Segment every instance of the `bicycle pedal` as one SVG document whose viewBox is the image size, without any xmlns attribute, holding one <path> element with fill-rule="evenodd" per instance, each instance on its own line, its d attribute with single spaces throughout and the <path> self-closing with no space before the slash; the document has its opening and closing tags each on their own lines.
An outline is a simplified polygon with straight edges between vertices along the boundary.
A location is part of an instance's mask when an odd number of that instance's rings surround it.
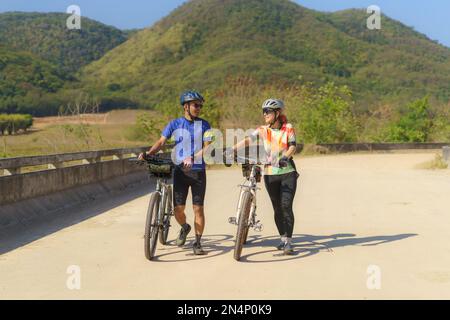
<svg viewBox="0 0 450 320">
<path fill-rule="evenodd" d="M 254 231 L 259 232 L 261 232 L 263 229 L 263 224 L 258 223 L 254 225 Z"/>
<path fill-rule="evenodd" d="M 228 221 L 230 224 L 237 225 L 236 217 L 229 217 Z"/>
</svg>

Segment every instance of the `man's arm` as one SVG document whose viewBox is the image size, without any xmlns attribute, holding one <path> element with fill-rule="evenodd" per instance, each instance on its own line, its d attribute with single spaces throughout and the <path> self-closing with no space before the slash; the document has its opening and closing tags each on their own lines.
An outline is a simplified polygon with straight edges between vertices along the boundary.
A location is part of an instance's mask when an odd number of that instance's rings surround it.
<svg viewBox="0 0 450 320">
<path fill-rule="evenodd" d="M 204 144 L 203 148 L 200 150 L 195 154 L 194 155 L 194 159 L 198 157 L 203 157 L 203 155 L 211 144 L 212 144 L 212 141 L 205 141 Z"/>
<path fill-rule="evenodd" d="M 160 151 L 161 149 L 165 144 L 167 140 L 168 139 L 164 136 L 161 136 L 159 140 L 151 147 L 149 151 L 146 152 L 146 155 L 153 155 Z M 140 161 L 141 160 L 144 158 L 144 154 L 142 152 L 139 156 Z"/>
</svg>

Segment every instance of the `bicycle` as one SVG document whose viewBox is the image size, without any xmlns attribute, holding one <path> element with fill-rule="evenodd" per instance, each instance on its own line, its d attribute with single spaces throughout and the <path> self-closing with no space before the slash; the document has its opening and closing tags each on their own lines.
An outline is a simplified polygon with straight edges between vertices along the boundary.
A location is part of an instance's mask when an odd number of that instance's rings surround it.
<svg viewBox="0 0 450 320">
<path fill-rule="evenodd" d="M 235 156 L 236 160 L 242 160 L 242 172 L 247 181 L 237 186 L 241 188 L 237 208 L 236 217 L 231 217 L 228 219 L 229 223 L 238 226 L 236 236 L 234 254 L 234 259 L 238 261 L 240 260 L 243 246 L 247 242 L 248 232 L 251 227 L 258 232 L 262 232 L 263 226 L 257 218 L 256 211 L 256 191 L 261 189 L 257 185 L 257 183 L 261 182 L 262 172 L 260 165 L 265 164 L 258 161 L 243 157 Z"/>
<path fill-rule="evenodd" d="M 172 174 L 174 166 L 173 162 L 169 159 L 162 158 L 159 156 L 145 156 L 143 160 L 137 160 L 138 163 L 142 163 L 146 162 L 148 166 L 149 175 L 157 178 L 156 186 L 156 190 L 151 193 L 146 218 L 144 240 L 144 247 L 145 257 L 150 261 L 154 258 L 158 239 L 162 245 L 166 245 L 169 231 L 171 218 L 174 214 L 173 209 L 173 189 L 172 184 L 168 183 L 168 180 L 172 178 Z"/>
</svg>

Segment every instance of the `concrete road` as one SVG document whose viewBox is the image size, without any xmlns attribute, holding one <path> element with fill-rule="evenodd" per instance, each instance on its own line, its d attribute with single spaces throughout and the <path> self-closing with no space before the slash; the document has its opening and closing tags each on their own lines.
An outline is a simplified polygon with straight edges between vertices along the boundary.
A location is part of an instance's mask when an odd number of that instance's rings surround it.
<svg viewBox="0 0 450 320">
<path fill-rule="evenodd" d="M 66 214 L 57 219 L 29 227 L 25 235 L 4 237 L 0 244 L 0 295 L 2 299 L 18 298 L 57 299 L 268 299 L 393 299 L 450 299 L 450 170 L 417 170 L 416 165 L 433 158 L 435 153 L 421 153 L 357 154 L 298 158 L 296 162 L 301 174 L 299 189 L 295 201 L 295 256 L 282 256 L 275 249 L 278 239 L 269 199 L 263 185 L 258 197 L 258 211 L 265 227 L 261 233 L 250 232 L 251 243 L 244 248 L 242 262 L 233 261 L 233 249 L 236 227 L 227 223 L 227 218 L 233 215 L 239 191 L 236 185 L 242 181 L 241 172 L 236 168 L 209 171 L 206 205 L 207 225 L 203 243 L 209 254 L 202 257 L 193 256 L 190 245 L 193 232 L 185 248 L 177 248 L 172 242 L 167 246 L 157 248 L 157 261 L 149 262 L 143 256 L 143 228 L 149 196 L 147 190 L 142 190 Z M 171 229 L 170 239 L 175 239 L 179 226 Z M 188 218 L 192 224 L 192 209 L 188 209 Z"/>
</svg>

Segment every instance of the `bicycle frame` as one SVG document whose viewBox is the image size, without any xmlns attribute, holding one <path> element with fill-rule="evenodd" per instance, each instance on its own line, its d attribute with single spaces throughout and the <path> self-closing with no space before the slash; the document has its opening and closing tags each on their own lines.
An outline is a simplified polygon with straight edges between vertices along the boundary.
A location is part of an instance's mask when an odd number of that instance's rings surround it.
<svg viewBox="0 0 450 320">
<path fill-rule="evenodd" d="M 158 192 L 160 195 L 160 203 L 161 205 L 159 207 L 158 214 L 156 222 L 157 222 L 157 226 L 160 226 L 164 227 L 163 224 L 164 211 L 165 209 L 164 207 L 165 201 L 168 195 L 167 194 L 167 190 L 169 186 L 168 182 L 167 184 L 167 179 L 163 178 L 158 178 L 157 181 L 156 188 L 155 192 Z M 174 213 L 168 213 L 172 215 Z"/>
<path fill-rule="evenodd" d="M 252 165 L 251 173 L 248 180 L 242 184 L 238 185 L 241 189 L 237 206 L 236 213 L 236 217 L 228 219 L 230 223 L 237 225 L 242 204 L 242 198 L 245 191 L 249 191 L 252 195 L 252 203 L 250 211 L 249 220 L 249 227 L 254 228 L 255 231 L 262 231 L 263 226 L 260 222 L 256 220 L 257 215 L 256 214 L 257 205 L 256 202 L 256 191 L 260 189 L 257 185 L 256 176 L 256 169 L 257 165 Z"/>
</svg>

